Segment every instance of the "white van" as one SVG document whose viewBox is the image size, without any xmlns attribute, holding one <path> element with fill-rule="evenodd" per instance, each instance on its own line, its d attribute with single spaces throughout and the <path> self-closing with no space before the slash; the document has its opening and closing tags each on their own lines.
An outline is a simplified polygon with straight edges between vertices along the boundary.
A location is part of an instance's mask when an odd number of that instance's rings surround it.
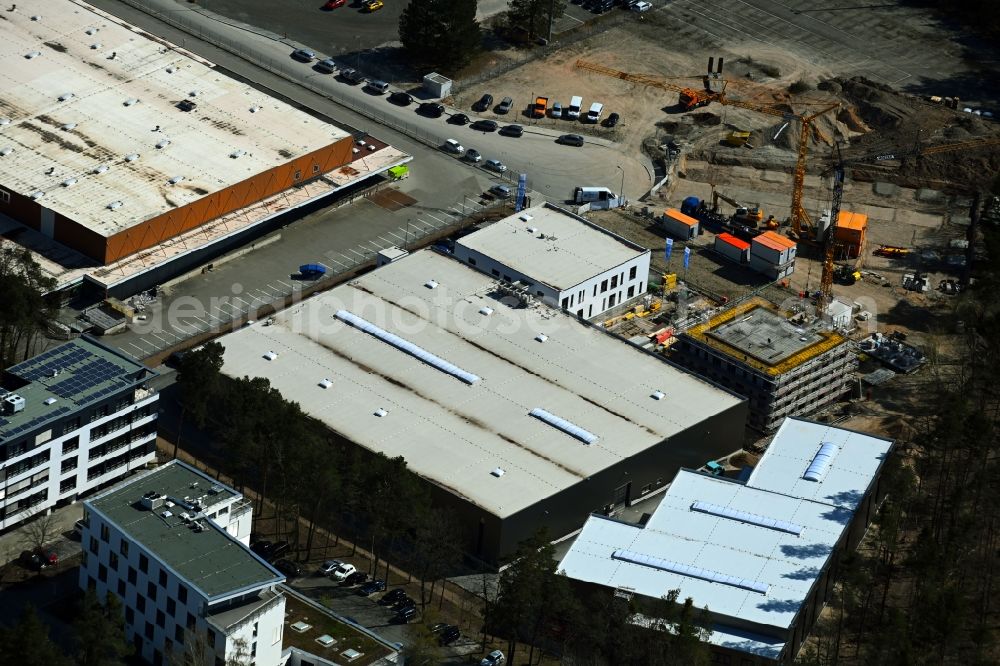
<svg viewBox="0 0 1000 666">
<path fill-rule="evenodd" d="M 565 116 L 570 119 L 577 119 L 580 115 L 582 103 L 582 97 L 578 96 L 573 96 L 568 106 L 565 110 Z"/>
<path fill-rule="evenodd" d="M 617 197 L 608 187 L 589 187 L 577 186 L 574 191 L 574 203 L 580 204 L 584 203 L 600 201 L 608 201 Z"/>
<path fill-rule="evenodd" d="M 603 111 L 603 104 L 598 102 L 594 102 L 587 113 L 586 121 L 592 123 L 597 123 L 600 119 L 601 115 Z"/>
</svg>

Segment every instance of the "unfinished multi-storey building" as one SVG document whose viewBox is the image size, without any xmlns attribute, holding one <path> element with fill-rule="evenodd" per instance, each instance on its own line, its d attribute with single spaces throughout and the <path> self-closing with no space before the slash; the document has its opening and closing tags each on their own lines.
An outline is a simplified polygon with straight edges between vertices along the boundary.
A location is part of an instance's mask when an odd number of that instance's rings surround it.
<svg viewBox="0 0 1000 666">
<path fill-rule="evenodd" d="M 829 329 L 821 322 L 807 323 L 803 316 L 785 312 L 761 298 L 754 298 L 737 305 L 682 333 L 671 347 L 671 358 L 680 364 L 748 398 L 749 402 L 748 425 L 755 430 L 770 431 L 777 427 L 785 417 L 807 415 L 827 406 L 843 394 L 857 362 L 844 337 Z"/>
</svg>

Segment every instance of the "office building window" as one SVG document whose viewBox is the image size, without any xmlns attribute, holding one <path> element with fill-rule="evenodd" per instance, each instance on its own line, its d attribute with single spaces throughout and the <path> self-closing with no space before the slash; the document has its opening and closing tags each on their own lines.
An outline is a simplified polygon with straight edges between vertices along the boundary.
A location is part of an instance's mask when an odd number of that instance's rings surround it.
<svg viewBox="0 0 1000 666">
<path fill-rule="evenodd" d="M 129 546 L 128 542 L 123 538 L 120 542 L 120 547 L 119 551 L 122 556 L 127 557 L 129 550 L 128 546 Z"/>
<path fill-rule="evenodd" d="M 172 616 L 176 613 L 176 603 L 174 599 L 168 597 L 166 604 L 166 608 L 168 613 Z"/>
<path fill-rule="evenodd" d="M 167 575 L 165 571 L 161 569 L 159 572 L 159 585 L 165 589 L 167 585 Z"/>
<path fill-rule="evenodd" d="M 108 568 L 104 565 L 99 565 L 98 574 L 98 578 L 102 583 L 107 582 Z"/>
<path fill-rule="evenodd" d="M 109 564 L 112 569 L 117 570 L 118 566 L 118 555 L 112 551 L 109 555 Z"/>
<path fill-rule="evenodd" d="M 145 612 L 146 601 L 144 596 L 137 594 L 136 601 L 135 605 L 138 612 L 143 613 Z"/>
<path fill-rule="evenodd" d="M 618 276 L 616 275 L 611 278 L 611 282 L 610 287 L 611 289 L 615 289 L 617 287 L 618 283 Z"/>
<path fill-rule="evenodd" d="M 184 628 L 180 625 L 175 625 L 174 640 L 179 644 L 183 644 L 184 640 L 183 641 L 184 635 Z"/>
<path fill-rule="evenodd" d="M 634 295 L 635 291 L 635 285 L 633 285 L 628 288 L 627 293 L 627 297 L 631 299 Z"/>
<path fill-rule="evenodd" d="M 157 589 L 155 584 L 152 582 L 147 583 L 147 595 L 151 601 L 156 601 L 156 593 Z"/>
<path fill-rule="evenodd" d="M 475 266 L 477 262 L 476 261 L 473 257 L 469 257 L 467 260 L 469 264 Z"/>
<path fill-rule="evenodd" d="M 636 266 L 632 266 L 629 271 L 629 278 L 628 278 L 630 281 L 635 279 L 636 277 L 637 271 L 637 267 Z"/>
<path fill-rule="evenodd" d="M 137 573 L 135 569 L 131 567 L 129 567 L 127 575 L 128 583 L 132 585 L 136 584 L 137 577 Z"/>
<path fill-rule="evenodd" d="M 94 555 L 98 554 L 98 542 L 96 538 L 92 536 L 90 539 L 90 550 Z"/>
<path fill-rule="evenodd" d="M 161 610 L 157 610 L 155 619 L 156 623 L 159 627 L 164 628 L 165 626 L 165 613 Z"/>
<path fill-rule="evenodd" d="M 152 623 L 146 622 L 145 625 L 145 630 L 144 632 L 147 639 L 152 640 L 154 636 L 154 628 Z"/>
<path fill-rule="evenodd" d="M 130 607 L 127 606 L 125 609 L 125 615 L 126 623 L 130 625 L 134 623 L 134 610 Z"/>
<path fill-rule="evenodd" d="M 148 573 L 149 562 L 148 558 L 144 555 L 140 553 L 139 560 L 139 570 L 144 573 Z"/>
<path fill-rule="evenodd" d="M 183 604 L 187 602 L 187 591 L 186 587 L 182 585 L 178 585 L 177 594 L 178 601 Z"/>
<path fill-rule="evenodd" d="M 63 454 L 68 453 L 75 451 L 79 448 L 79 435 L 67 439 L 63 442 L 62 446 L 62 450 Z M 71 427 L 71 429 L 75 429 L 78 425 Z"/>
<path fill-rule="evenodd" d="M 109 541 L 109 528 L 106 524 L 102 524 L 100 530 L 100 537 L 102 541 L 107 542 Z"/>
<path fill-rule="evenodd" d="M 118 580 L 117 585 L 117 590 L 118 596 L 124 598 L 126 594 L 126 585 L 124 580 Z"/>
<path fill-rule="evenodd" d="M 601 283 L 601 290 L 600 288 L 601 293 L 605 293 L 608 289 L 608 280 L 603 280 Z"/>
</svg>

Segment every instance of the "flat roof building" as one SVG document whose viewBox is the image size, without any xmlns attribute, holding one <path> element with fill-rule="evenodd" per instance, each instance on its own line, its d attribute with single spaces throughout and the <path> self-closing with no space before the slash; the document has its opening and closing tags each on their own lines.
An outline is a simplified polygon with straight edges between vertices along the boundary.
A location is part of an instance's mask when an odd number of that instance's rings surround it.
<svg viewBox="0 0 1000 666">
<path fill-rule="evenodd" d="M 592 510 L 609 511 L 663 487 L 663 480 L 683 465 L 697 465 L 741 447 L 745 407 L 743 399 L 576 318 L 554 310 L 525 293 L 515 299 L 501 281 L 427 249 L 405 257 L 275 315 L 273 324 L 258 323 L 223 337 L 225 375 L 261 377 L 346 441 L 369 451 L 404 457 L 409 467 L 433 486 L 439 501 L 454 505 L 465 524 L 468 551 L 486 560 L 496 562 L 544 524 L 555 537 L 577 529 Z"/>
<path fill-rule="evenodd" d="M 785 312 L 763 299 L 754 297 L 684 331 L 670 350 L 671 358 L 680 364 L 749 398 L 748 426 L 761 431 L 772 431 L 785 417 L 807 415 L 829 405 L 844 394 L 851 374 L 857 366 L 857 360 L 843 336 L 827 327 L 822 321 L 808 321 L 805 314 Z"/>
<path fill-rule="evenodd" d="M 156 373 L 122 354 L 85 336 L 65 343 L 5 370 L 0 390 L 0 531 L 57 507 L 72 503 L 82 496 L 115 481 L 144 466 L 154 458 L 158 394 L 147 386 Z"/>
<path fill-rule="evenodd" d="M 559 207 L 547 203 L 516 213 L 455 241 L 454 257 L 482 272 L 507 282 L 522 284 L 530 294 L 546 303 L 588 319 L 645 294 L 649 275 L 650 251 Z"/>
<path fill-rule="evenodd" d="M 238 492 L 180 461 L 175 461 L 131 479 L 93 499 L 86 501 L 81 544 L 85 555 L 79 576 L 80 588 L 94 588 L 100 600 L 108 594 L 117 595 L 125 610 L 126 637 L 145 661 L 155 664 L 170 663 L 182 654 L 189 653 L 192 663 L 228 663 L 235 657 L 263 666 L 277 666 L 283 662 L 283 628 L 285 600 L 277 586 L 285 577 L 247 548 L 252 520 L 252 504 Z"/>
<path fill-rule="evenodd" d="M 99 284 L 107 283 L 95 268 L 120 263 L 211 222 L 312 182 L 326 181 L 326 194 L 347 184 L 337 181 L 345 168 L 353 171 L 352 182 L 410 159 L 382 143 L 371 141 L 390 161 L 356 149 L 353 134 L 234 79 L 205 60 L 88 5 L 70 0 L 25 0 L 4 15 L 4 39 L 0 47 L 2 90 L 0 94 L 0 213 L 87 258 L 92 271 L 56 276 L 64 283 L 90 275 Z M 186 252 L 219 239 L 214 233 L 188 240 Z M 242 224 L 261 223 L 267 211 L 254 211 Z M 349 166 L 369 159 L 380 167 L 374 171 L 366 165 Z M 240 226 L 229 226 L 230 236 Z"/>
<path fill-rule="evenodd" d="M 747 664 L 792 662 L 835 584 L 840 552 L 856 549 L 884 494 L 880 486 L 882 470 L 893 445 L 890 440 L 810 421 L 787 418 L 745 483 L 682 469 L 645 525 L 628 524 L 598 515 L 590 518 L 557 568 L 575 581 L 639 597 L 639 602 L 658 600 L 669 590 L 678 589 L 680 599 L 692 598 L 696 607 L 707 607 L 712 620 L 711 649 Z"/>
</svg>

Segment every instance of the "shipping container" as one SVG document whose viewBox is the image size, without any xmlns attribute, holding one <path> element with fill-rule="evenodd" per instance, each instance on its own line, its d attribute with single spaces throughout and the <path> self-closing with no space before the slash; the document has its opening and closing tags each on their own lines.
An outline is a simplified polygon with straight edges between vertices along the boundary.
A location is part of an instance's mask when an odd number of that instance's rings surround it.
<svg viewBox="0 0 1000 666">
<path fill-rule="evenodd" d="M 726 232 L 716 235 L 714 246 L 715 251 L 731 261 L 738 263 L 747 263 L 749 259 L 750 243 L 742 240 Z"/>
<path fill-rule="evenodd" d="M 667 209 L 661 218 L 661 222 L 665 231 L 672 237 L 682 240 L 688 240 L 697 236 L 699 229 L 699 224 L 698 220 L 681 212 L 676 209 Z"/>
<path fill-rule="evenodd" d="M 865 214 L 846 211 L 840 211 L 834 231 L 834 238 L 838 245 L 838 253 L 841 258 L 855 258 L 860 255 L 864 247 L 867 229 L 868 218 Z"/>
<path fill-rule="evenodd" d="M 794 261 L 797 246 L 795 242 L 773 231 L 767 231 L 752 239 L 750 253 L 751 259 L 755 256 L 775 266 L 780 266 Z"/>
</svg>

